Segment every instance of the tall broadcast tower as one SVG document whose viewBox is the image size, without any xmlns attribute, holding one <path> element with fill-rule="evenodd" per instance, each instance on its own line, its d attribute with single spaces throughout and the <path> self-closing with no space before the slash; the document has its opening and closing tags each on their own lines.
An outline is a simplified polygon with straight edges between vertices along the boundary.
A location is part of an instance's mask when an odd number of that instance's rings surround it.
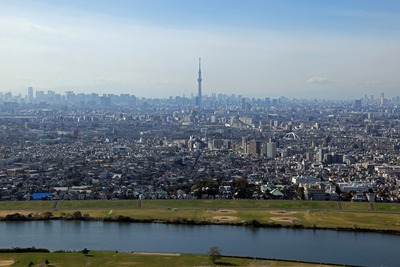
<svg viewBox="0 0 400 267">
<path fill-rule="evenodd" d="M 202 105 L 202 89 L 201 85 L 202 81 L 201 72 L 201 56 L 199 59 L 199 64 L 198 79 L 197 78 L 198 84 L 198 103 L 197 103 L 200 108 Z"/>
</svg>

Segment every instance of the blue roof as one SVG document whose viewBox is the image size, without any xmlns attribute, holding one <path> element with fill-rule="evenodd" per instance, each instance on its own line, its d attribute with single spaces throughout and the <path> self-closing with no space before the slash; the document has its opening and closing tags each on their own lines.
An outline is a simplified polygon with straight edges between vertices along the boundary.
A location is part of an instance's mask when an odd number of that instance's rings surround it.
<svg viewBox="0 0 400 267">
<path fill-rule="evenodd" d="M 32 195 L 32 199 L 37 200 L 43 199 L 45 197 L 50 197 L 53 195 L 50 193 L 33 193 Z"/>
</svg>

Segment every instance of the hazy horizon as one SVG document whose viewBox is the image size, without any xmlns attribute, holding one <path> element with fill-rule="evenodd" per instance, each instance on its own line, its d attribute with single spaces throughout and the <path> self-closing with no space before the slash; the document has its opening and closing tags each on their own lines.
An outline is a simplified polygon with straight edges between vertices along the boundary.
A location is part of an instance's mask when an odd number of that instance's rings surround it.
<svg viewBox="0 0 400 267">
<path fill-rule="evenodd" d="M 202 56 L 203 94 L 210 95 L 214 93 L 240 94 L 254 98 L 281 97 L 342 99 L 359 98 L 365 95 L 379 96 L 382 91 L 388 98 L 399 95 L 400 81 L 397 72 L 400 62 L 400 4 L 396 1 L 374 1 L 370 0 L 340 1 L 266 1 L 260 0 L 244 1 L 212 0 L 196 1 L 160 0 L 138 1 L 95 1 L 5 0 L 0 2 L 0 47 L 3 52 L 0 61 L 0 91 L 26 95 L 28 86 L 32 86 L 36 90 L 53 90 L 59 93 L 69 90 L 86 93 L 127 93 L 142 97 L 190 96 L 197 93 L 198 58 Z"/>
</svg>

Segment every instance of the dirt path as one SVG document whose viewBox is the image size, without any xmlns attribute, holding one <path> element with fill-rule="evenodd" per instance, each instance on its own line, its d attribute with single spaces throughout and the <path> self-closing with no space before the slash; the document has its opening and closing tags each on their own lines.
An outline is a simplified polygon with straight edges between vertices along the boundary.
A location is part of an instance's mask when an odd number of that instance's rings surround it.
<svg viewBox="0 0 400 267">
<path fill-rule="evenodd" d="M 155 253 L 151 252 L 132 252 L 131 254 L 147 255 L 151 255 L 164 256 L 179 256 L 182 254 L 176 253 L 161 253 L 153 252 Z"/>
<path fill-rule="evenodd" d="M 271 217 L 271 220 L 279 222 L 289 222 L 294 223 L 300 220 L 297 219 L 299 218 L 293 217 Z"/>
<path fill-rule="evenodd" d="M 14 264 L 15 262 L 12 260 L 0 260 L 0 266 L 10 266 Z"/>
<path fill-rule="evenodd" d="M 269 212 L 274 215 L 289 215 L 297 213 L 295 211 L 279 210 L 273 210 Z"/>
<path fill-rule="evenodd" d="M 219 209 L 218 210 L 214 210 L 210 211 L 213 213 L 220 214 L 234 214 L 238 212 L 234 210 L 223 209 Z"/>
<path fill-rule="evenodd" d="M 214 216 L 213 218 L 214 220 L 223 221 L 233 221 L 238 219 L 237 217 L 233 216 Z"/>
</svg>

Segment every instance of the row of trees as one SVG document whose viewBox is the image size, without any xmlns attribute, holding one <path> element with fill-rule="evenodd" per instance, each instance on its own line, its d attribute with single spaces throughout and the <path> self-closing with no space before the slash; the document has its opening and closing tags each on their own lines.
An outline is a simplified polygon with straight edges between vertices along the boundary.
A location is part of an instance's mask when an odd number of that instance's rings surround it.
<svg viewBox="0 0 400 267">
<path fill-rule="evenodd" d="M 259 187 L 253 184 L 249 184 L 247 180 L 248 179 L 240 178 L 238 179 L 234 179 L 231 183 L 227 184 L 221 183 L 217 180 L 213 179 L 205 181 L 200 181 L 195 184 L 190 188 L 190 192 L 192 192 L 197 198 L 201 199 L 203 194 L 214 196 L 220 194 L 221 194 L 219 187 L 222 185 L 230 185 L 232 190 L 232 196 L 236 198 L 243 199 L 247 199 L 252 198 L 254 192 L 261 194 Z"/>
<path fill-rule="evenodd" d="M 33 213 L 26 215 L 18 213 L 8 214 L 4 217 L 5 222 L 6 221 L 19 221 L 40 220 L 48 220 L 55 219 L 55 218 L 51 212 L 45 212 L 41 213 L 37 213 L 33 214 Z M 72 213 L 61 213 L 61 219 L 68 220 L 87 220 L 91 219 L 89 214 L 83 214 L 79 211 L 76 211 Z"/>
</svg>

